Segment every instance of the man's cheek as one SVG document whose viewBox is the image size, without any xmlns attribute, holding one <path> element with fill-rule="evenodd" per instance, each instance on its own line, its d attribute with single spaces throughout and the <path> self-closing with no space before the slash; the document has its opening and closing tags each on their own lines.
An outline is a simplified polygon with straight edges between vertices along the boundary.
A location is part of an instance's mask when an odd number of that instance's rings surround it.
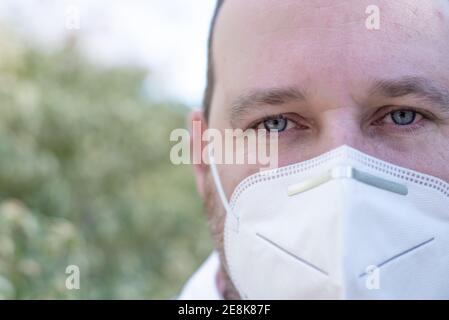
<svg viewBox="0 0 449 320">
<path fill-rule="evenodd" d="M 404 155 L 404 158 L 399 162 L 402 162 L 404 167 L 420 172 L 437 177 L 449 183 L 449 167 L 447 164 L 449 160 L 449 147 L 448 142 L 442 143 L 438 143 L 434 139 L 433 143 L 429 142 L 427 145 L 423 144 L 413 152 Z"/>
</svg>

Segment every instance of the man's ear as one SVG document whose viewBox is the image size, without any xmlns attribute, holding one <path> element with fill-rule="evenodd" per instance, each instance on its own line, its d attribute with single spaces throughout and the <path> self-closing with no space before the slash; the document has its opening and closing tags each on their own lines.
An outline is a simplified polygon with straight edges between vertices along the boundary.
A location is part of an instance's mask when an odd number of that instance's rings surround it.
<svg viewBox="0 0 449 320">
<path fill-rule="evenodd" d="M 206 142 L 203 142 L 202 138 L 204 133 L 207 128 L 207 122 L 202 111 L 192 111 L 189 115 L 188 120 L 190 135 L 190 142 L 191 158 L 193 165 L 197 188 L 200 195 L 204 200 L 205 194 L 205 188 L 208 168 L 207 164 L 203 161 L 202 156 L 202 152 L 206 146 Z"/>
</svg>

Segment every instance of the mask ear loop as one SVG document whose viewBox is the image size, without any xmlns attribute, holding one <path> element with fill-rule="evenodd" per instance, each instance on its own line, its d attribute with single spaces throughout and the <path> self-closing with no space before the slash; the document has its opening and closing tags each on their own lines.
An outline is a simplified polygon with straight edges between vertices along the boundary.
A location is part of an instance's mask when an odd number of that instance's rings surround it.
<svg viewBox="0 0 449 320">
<path fill-rule="evenodd" d="M 215 185 L 223 206 L 224 207 L 227 214 L 231 214 L 233 216 L 238 220 L 237 216 L 234 213 L 230 206 L 225 194 L 218 172 L 215 161 L 214 152 L 213 148 L 209 146 L 208 145 L 208 150 L 209 162 L 213 179 Z"/>
<path fill-rule="evenodd" d="M 227 214 L 232 216 L 236 219 L 237 223 L 237 233 L 238 231 L 239 220 L 233 211 L 230 206 L 225 194 L 217 169 L 214 155 L 214 151 L 212 147 L 208 146 L 208 151 L 209 163 L 211 171 L 215 186 L 221 200 L 223 206 Z M 223 263 L 222 265 L 229 276 L 232 274 L 229 267 L 229 263 Z M 246 294 L 242 293 L 243 297 L 246 299 L 248 298 Z M 227 261 L 227 255 L 225 252 L 226 259 Z"/>
</svg>

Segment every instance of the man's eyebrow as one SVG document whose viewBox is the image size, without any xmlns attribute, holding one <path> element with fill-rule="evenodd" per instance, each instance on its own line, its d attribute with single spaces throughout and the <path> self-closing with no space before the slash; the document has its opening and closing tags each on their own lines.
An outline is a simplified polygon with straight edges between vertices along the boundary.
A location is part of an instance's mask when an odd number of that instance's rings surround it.
<svg viewBox="0 0 449 320">
<path fill-rule="evenodd" d="M 241 95 L 231 104 L 230 119 L 231 124 L 235 124 L 240 117 L 252 111 L 261 105 L 281 105 L 293 101 L 304 101 L 306 98 L 304 91 L 293 87 L 289 87 L 285 88 L 276 88 L 253 90 Z"/>
<path fill-rule="evenodd" d="M 382 96 L 392 98 L 403 97 L 409 95 L 413 95 L 435 104 L 446 114 L 449 114 L 449 88 L 437 82 L 424 77 L 414 76 L 406 76 L 396 79 L 387 79 L 373 80 L 369 93 L 370 96 Z M 230 119 L 231 126 L 235 126 L 239 119 L 244 115 L 252 112 L 256 108 L 262 105 L 281 105 L 293 101 L 306 101 L 306 96 L 305 91 L 295 87 L 287 87 L 285 88 L 275 88 L 252 90 L 241 95 L 231 104 Z"/>
<path fill-rule="evenodd" d="M 442 108 L 442 112 L 449 113 L 449 88 L 437 82 L 423 77 L 408 76 L 397 79 L 379 80 L 374 81 L 370 91 L 370 95 L 378 95 L 391 98 L 402 97 L 409 95 L 413 95 L 435 104 Z"/>
</svg>

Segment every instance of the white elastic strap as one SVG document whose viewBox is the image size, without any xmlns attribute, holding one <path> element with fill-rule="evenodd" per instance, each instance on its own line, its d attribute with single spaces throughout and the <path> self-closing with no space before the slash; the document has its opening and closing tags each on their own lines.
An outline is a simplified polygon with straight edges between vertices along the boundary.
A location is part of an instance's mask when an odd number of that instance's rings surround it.
<svg viewBox="0 0 449 320">
<path fill-rule="evenodd" d="M 213 153 L 213 149 L 210 147 L 208 147 L 209 159 L 212 176 L 218 193 L 222 203 L 228 215 L 229 214 L 233 214 L 225 194 L 218 172 L 216 165 L 215 160 Z"/>
</svg>

